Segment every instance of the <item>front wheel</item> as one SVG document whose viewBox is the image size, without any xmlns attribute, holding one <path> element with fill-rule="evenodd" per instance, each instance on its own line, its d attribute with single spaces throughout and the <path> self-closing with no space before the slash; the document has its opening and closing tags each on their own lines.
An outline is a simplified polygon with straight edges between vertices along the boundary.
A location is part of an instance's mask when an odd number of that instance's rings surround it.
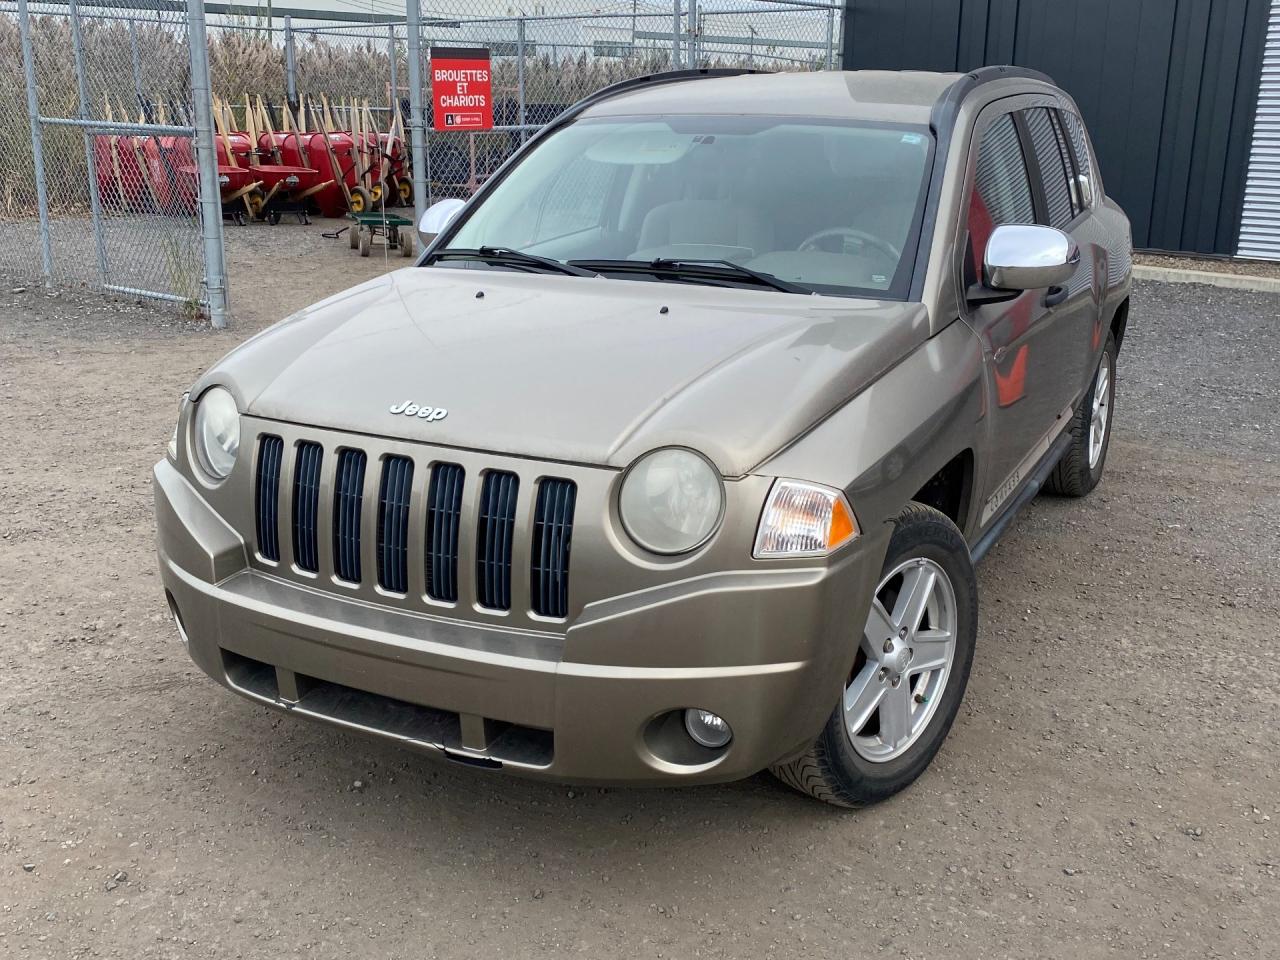
<svg viewBox="0 0 1280 960">
<path fill-rule="evenodd" d="M 911 503 L 897 518 L 881 575 L 842 695 L 821 733 L 801 755 L 772 768 L 772 772 L 795 789 L 837 806 L 859 807 L 883 800 L 906 787 L 924 771 L 942 744 L 959 709 L 973 659 L 977 627 L 976 583 L 968 548 L 959 530 L 944 514 L 923 504 Z"/>
</svg>

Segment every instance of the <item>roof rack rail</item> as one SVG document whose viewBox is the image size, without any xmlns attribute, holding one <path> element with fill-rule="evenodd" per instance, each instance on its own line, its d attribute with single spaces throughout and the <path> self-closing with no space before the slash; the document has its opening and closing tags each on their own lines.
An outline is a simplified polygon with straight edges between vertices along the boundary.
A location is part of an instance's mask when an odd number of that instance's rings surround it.
<svg viewBox="0 0 1280 960">
<path fill-rule="evenodd" d="M 954 114 L 965 97 L 976 88 L 986 83 L 1004 79 L 1025 79 L 1054 84 L 1052 78 L 1038 70 L 1018 66 L 992 65 L 977 68 L 964 74 L 945 90 L 935 103 L 931 112 L 930 122 L 936 134 Z"/>
</svg>

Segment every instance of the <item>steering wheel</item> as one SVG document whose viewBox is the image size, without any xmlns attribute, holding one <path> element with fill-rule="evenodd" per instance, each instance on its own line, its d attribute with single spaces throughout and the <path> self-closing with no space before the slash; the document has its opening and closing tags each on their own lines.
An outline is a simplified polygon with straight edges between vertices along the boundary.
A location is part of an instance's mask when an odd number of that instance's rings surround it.
<svg viewBox="0 0 1280 960">
<path fill-rule="evenodd" d="M 798 247 L 799 251 L 821 250 L 820 241 L 832 237 L 838 237 L 846 242 L 852 240 L 860 246 L 869 245 L 877 249 L 895 263 L 900 259 L 901 253 L 896 247 L 882 239 L 859 229 L 848 227 L 833 227 L 816 232 L 805 239 Z"/>
</svg>

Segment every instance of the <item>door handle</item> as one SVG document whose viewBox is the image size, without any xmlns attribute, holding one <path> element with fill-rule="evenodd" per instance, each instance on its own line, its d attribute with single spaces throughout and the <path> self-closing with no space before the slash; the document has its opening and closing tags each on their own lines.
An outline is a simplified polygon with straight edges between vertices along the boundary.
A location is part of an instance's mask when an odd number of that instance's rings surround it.
<svg viewBox="0 0 1280 960">
<path fill-rule="evenodd" d="M 1048 288 L 1043 299 L 1043 305 L 1046 307 L 1052 307 L 1061 303 L 1067 299 L 1068 295 L 1068 288 L 1064 285 L 1055 285 Z"/>
</svg>

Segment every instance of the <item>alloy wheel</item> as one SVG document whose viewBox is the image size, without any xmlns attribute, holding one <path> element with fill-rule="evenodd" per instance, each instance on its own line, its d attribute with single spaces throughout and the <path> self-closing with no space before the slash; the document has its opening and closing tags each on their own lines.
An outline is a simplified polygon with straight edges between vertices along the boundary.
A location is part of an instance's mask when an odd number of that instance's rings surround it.
<svg viewBox="0 0 1280 960">
<path fill-rule="evenodd" d="M 928 558 L 908 559 L 889 572 L 878 585 L 843 702 L 845 729 L 857 755 L 871 762 L 887 762 L 903 754 L 921 735 L 938 709 L 954 659 L 957 618 L 955 591 L 949 578 L 941 566 Z"/>
<path fill-rule="evenodd" d="M 1091 416 L 1089 428 L 1088 460 L 1090 469 L 1095 468 L 1100 460 L 1106 439 L 1110 416 L 1110 359 L 1104 354 L 1096 379 L 1091 402 Z"/>
</svg>

